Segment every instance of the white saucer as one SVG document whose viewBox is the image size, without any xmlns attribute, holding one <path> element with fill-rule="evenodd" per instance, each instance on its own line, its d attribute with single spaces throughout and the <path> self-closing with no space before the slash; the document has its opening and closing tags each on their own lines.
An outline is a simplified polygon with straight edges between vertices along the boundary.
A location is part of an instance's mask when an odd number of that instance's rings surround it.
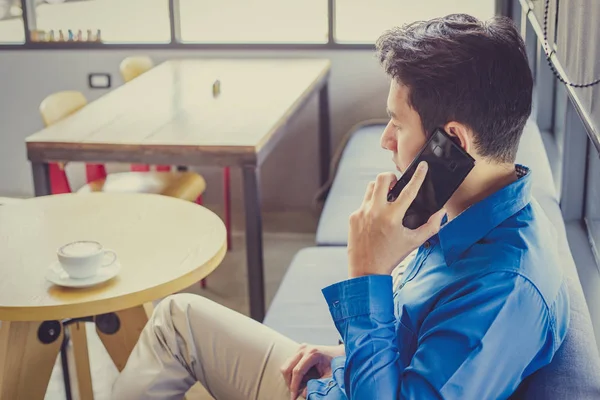
<svg viewBox="0 0 600 400">
<path fill-rule="evenodd" d="M 75 288 L 83 288 L 93 286 L 108 281 L 117 275 L 121 268 L 121 266 L 118 260 L 109 266 L 103 267 L 100 268 L 97 274 L 91 277 L 82 279 L 74 279 L 69 277 L 58 261 L 53 262 L 49 268 L 45 278 L 56 285 Z"/>
</svg>

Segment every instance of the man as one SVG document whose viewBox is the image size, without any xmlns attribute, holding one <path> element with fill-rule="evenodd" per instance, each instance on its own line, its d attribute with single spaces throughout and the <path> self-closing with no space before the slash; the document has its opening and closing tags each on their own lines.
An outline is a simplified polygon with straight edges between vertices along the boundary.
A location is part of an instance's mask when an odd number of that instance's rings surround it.
<svg viewBox="0 0 600 400">
<path fill-rule="evenodd" d="M 385 196 L 396 180 L 394 174 L 382 174 L 368 186 L 362 206 L 350 217 L 348 248 L 348 279 L 322 290 L 344 345 L 331 347 L 299 345 L 260 324 L 198 296 L 180 295 L 165 299 L 151 318 L 114 389 L 117 399 L 178 399 L 197 380 L 218 400 L 296 398 L 299 394 L 311 399 L 505 399 L 513 393 L 523 379 L 550 362 L 565 337 L 569 321 L 567 288 L 555 253 L 553 227 L 531 195 L 531 171 L 514 163 L 519 140 L 531 110 L 532 80 L 522 40 L 510 20 L 498 18 L 483 23 L 468 15 L 456 14 L 391 30 L 377 41 L 377 53 L 391 81 L 387 104 L 390 121 L 382 136 L 381 145 L 392 152 L 397 169 L 404 171 L 435 127 L 443 127 L 476 161 L 474 168 L 443 208 L 415 231 L 402 226 L 403 217 L 428 171 L 423 164 L 396 201 L 388 204 Z M 411 261 L 399 285 L 394 288 L 390 274 L 395 266 L 417 247 L 416 257 Z"/>
</svg>

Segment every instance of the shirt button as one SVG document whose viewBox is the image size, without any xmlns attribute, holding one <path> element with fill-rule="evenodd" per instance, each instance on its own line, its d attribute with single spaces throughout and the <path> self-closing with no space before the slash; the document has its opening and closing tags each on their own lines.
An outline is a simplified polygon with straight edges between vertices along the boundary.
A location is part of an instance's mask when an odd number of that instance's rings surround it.
<svg viewBox="0 0 600 400">
<path fill-rule="evenodd" d="M 330 388 L 334 386 L 335 384 L 336 383 L 332 380 L 330 380 L 327 385 L 327 388 Z"/>
<path fill-rule="evenodd" d="M 426 241 L 423 245 L 425 249 L 429 249 L 430 245 L 430 242 L 428 241 Z"/>
</svg>

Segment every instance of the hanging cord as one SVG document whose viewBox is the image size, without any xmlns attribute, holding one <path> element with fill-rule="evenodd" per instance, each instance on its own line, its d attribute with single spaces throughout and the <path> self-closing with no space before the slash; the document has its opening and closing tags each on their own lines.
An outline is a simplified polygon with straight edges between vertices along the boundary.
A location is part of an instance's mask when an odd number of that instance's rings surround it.
<svg viewBox="0 0 600 400">
<path fill-rule="evenodd" d="M 565 84 L 565 85 L 577 88 L 585 88 L 593 86 L 600 83 L 600 78 L 593 81 L 589 83 L 581 84 L 567 82 L 560 74 L 555 68 L 551 60 L 552 54 L 556 52 L 553 50 L 550 51 L 549 44 L 547 36 L 547 31 L 549 10 L 550 0 L 546 0 L 545 4 L 543 32 L 544 36 L 544 42 L 543 44 L 545 52 L 546 60 L 551 70 L 558 80 Z"/>
</svg>

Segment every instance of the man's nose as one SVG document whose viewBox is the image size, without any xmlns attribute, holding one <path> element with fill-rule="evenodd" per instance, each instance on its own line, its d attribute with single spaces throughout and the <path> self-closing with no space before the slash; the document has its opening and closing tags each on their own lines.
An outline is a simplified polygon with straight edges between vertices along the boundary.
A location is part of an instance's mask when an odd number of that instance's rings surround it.
<svg viewBox="0 0 600 400">
<path fill-rule="evenodd" d="M 386 150 L 394 151 L 396 147 L 395 145 L 395 141 L 393 137 L 390 132 L 389 125 L 388 125 L 384 131 L 381 136 L 380 143 L 381 147 Z"/>
</svg>

